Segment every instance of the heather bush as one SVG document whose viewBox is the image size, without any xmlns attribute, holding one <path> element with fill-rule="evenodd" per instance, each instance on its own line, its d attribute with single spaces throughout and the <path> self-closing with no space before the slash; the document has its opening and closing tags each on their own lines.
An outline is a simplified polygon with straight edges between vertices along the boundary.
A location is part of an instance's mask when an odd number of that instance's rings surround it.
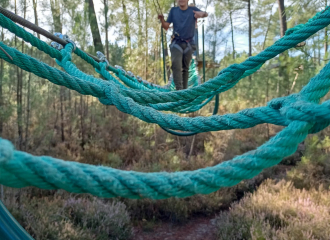
<svg viewBox="0 0 330 240">
<path fill-rule="evenodd" d="M 18 204 L 15 196 L 6 195 L 5 205 L 14 217 L 27 231 L 35 240 L 68 240 L 66 239 L 74 240 L 92 240 L 93 238 L 89 233 L 78 226 L 74 226 L 74 224 L 62 214 L 63 200 L 57 197 L 50 200 L 46 197 L 42 198 L 34 198 L 30 199 L 26 197 L 23 191 L 20 195 L 20 203 Z"/>
<path fill-rule="evenodd" d="M 222 188 L 215 192 L 207 195 L 196 195 L 185 198 L 171 198 L 162 200 L 142 199 L 137 200 L 127 199 L 120 199 L 127 207 L 133 221 L 140 221 L 144 219 L 152 221 L 157 220 L 169 221 L 175 223 L 184 223 L 195 215 L 204 216 L 209 216 L 220 210 L 227 210 L 230 206 L 232 202 L 240 199 L 247 193 L 255 191 L 256 187 L 260 185 L 267 178 L 275 176 L 284 176 L 283 170 L 278 166 L 267 169 L 252 179 L 243 181 L 231 188 Z"/>
<path fill-rule="evenodd" d="M 114 239 L 119 240 L 130 239 L 132 235 L 132 227 L 130 223 L 130 217 L 124 204 L 110 199 L 107 203 L 90 195 L 82 195 L 70 194 L 64 191 L 59 191 L 46 197 L 39 197 L 40 194 L 44 195 L 51 191 L 40 190 L 33 188 L 29 188 L 19 191 L 5 187 L 5 205 L 14 217 L 27 231 L 36 240 L 96 240 L 108 240 Z"/>
<path fill-rule="evenodd" d="M 93 234 L 93 239 L 117 239 L 115 240 L 129 239 L 132 234 L 132 228 L 130 222 L 130 217 L 126 209 L 126 207 L 123 203 L 111 201 L 113 202 L 104 203 L 101 199 L 94 198 L 90 201 L 85 199 L 81 199 L 69 198 L 64 205 L 64 211 L 69 217 L 75 225 L 85 230 L 87 230 Z"/>
<path fill-rule="evenodd" d="M 283 180 L 277 183 L 272 180 L 266 180 L 255 193 L 249 194 L 238 203 L 234 203 L 228 212 L 222 213 L 217 217 L 216 222 L 218 230 L 218 239 L 230 240 L 241 239 L 263 239 L 268 240 L 282 239 L 280 240 L 295 239 L 303 240 L 306 239 L 330 239 L 330 233 L 328 229 L 330 222 L 330 214 L 329 210 L 330 204 L 330 192 L 321 188 L 317 190 L 316 189 L 304 190 L 296 189 L 291 182 L 287 182 Z"/>
<path fill-rule="evenodd" d="M 306 143 L 306 150 L 301 160 L 296 167 L 289 171 L 287 175 L 287 179 L 293 182 L 293 183 L 296 188 L 303 189 L 317 188 L 322 185 L 323 187 L 328 189 L 330 185 L 330 138 L 326 135 L 322 140 L 320 136 L 314 135 L 313 137 L 307 138 Z"/>
</svg>

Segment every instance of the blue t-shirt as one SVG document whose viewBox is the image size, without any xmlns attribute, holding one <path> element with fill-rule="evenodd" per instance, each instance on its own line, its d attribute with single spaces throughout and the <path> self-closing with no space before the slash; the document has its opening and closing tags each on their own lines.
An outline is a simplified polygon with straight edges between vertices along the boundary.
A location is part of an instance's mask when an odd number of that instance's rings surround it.
<svg viewBox="0 0 330 240">
<path fill-rule="evenodd" d="M 189 6 L 186 10 L 182 10 L 178 7 L 172 7 L 169 14 L 168 18 L 166 22 L 171 23 L 173 23 L 173 34 L 178 33 L 180 38 L 184 40 L 188 40 L 192 44 L 194 43 L 194 39 L 195 27 L 196 19 L 194 16 L 194 12 L 192 11 L 202 11 L 196 7 L 191 7 Z"/>
</svg>

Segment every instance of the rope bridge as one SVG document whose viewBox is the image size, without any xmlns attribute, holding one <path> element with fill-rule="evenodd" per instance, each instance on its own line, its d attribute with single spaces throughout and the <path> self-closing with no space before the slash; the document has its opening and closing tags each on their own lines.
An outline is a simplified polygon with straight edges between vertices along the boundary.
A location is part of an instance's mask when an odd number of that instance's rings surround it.
<svg viewBox="0 0 330 240">
<path fill-rule="evenodd" d="M 181 91 L 171 91 L 154 86 L 142 89 L 146 84 L 127 74 L 121 69 L 112 67 L 105 61 L 98 62 L 79 49 L 70 41 L 59 51 L 29 33 L 2 14 L 0 14 L 0 25 L 40 50 L 51 56 L 66 72 L 58 70 L 0 42 L 0 58 L 40 77 L 47 79 L 53 83 L 76 91 L 82 94 L 97 97 L 101 103 L 116 106 L 119 110 L 149 123 L 156 123 L 162 127 L 177 130 L 199 132 L 249 128 L 264 123 L 268 123 L 286 126 L 279 134 L 257 149 L 215 166 L 193 171 L 175 172 L 143 173 L 132 171 L 124 171 L 102 166 L 96 166 L 61 160 L 45 156 L 36 156 L 15 150 L 11 142 L 0 138 L 0 184 L 11 187 L 18 188 L 33 186 L 44 189 L 63 189 L 70 192 L 81 193 L 90 193 L 96 196 L 109 198 L 118 196 L 135 199 L 144 198 L 161 199 L 173 197 L 185 197 L 197 194 L 208 194 L 222 187 L 230 187 L 245 179 L 249 179 L 260 173 L 263 169 L 276 165 L 285 157 L 295 152 L 299 143 L 303 141 L 309 133 L 315 133 L 330 125 L 330 100 L 319 104 L 321 98 L 330 91 L 330 68 L 329 64 L 302 89 L 300 93 L 272 100 L 264 107 L 246 109 L 235 114 L 217 115 L 206 117 L 187 118 L 161 112 L 162 111 L 185 112 L 196 111 L 216 95 L 233 87 L 243 78 L 254 73 L 268 60 L 303 41 L 330 23 L 330 11 L 328 7 L 305 23 L 287 31 L 286 35 L 262 52 L 239 64 L 235 64 L 223 70 L 214 78 L 200 85 Z M 73 52 L 93 66 L 106 80 L 93 77 L 80 71 L 71 60 Z M 130 81 L 135 84 L 136 88 L 120 83 L 118 79 L 126 83 Z"/>
</svg>

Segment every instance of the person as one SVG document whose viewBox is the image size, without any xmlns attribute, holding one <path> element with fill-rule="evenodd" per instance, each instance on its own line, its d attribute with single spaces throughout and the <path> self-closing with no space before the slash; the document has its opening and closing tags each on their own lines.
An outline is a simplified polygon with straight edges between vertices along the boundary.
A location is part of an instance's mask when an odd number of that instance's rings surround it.
<svg viewBox="0 0 330 240">
<path fill-rule="evenodd" d="M 196 45 L 198 50 L 198 29 L 197 20 L 196 18 L 195 24 L 195 28 L 194 39 L 193 37 L 195 45 L 195 47 Z M 198 56 L 197 51 L 196 49 L 193 53 L 193 56 L 196 57 Z M 190 3 L 189 5 L 190 7 L 194 7 L 195 5 L 194 3 Z"/>
<path fill-rule="evenodd" d="M 172 41 L 170 46 L 172 65 L 172 69 L 174 81 L 177 90 L 187 89 L 188 84 L 189 70 L 189 66 L 191 61 L 193 52 L 197 49 L 194 41 L 195 27 L 196 22 L 198 18 L 203 18 L 208 16 L 208 14 L 193 6 L 188 6 L 188 0 L 177 0 L 177 7 L 172 7 L 168 16 L 166 22 L 163 15 L 158 15 L 158 17 L 161 21 L 162 27 L 166 30 L 168 29 L 171 23 L 173 23 L 173 36 Z"/>
</svg>

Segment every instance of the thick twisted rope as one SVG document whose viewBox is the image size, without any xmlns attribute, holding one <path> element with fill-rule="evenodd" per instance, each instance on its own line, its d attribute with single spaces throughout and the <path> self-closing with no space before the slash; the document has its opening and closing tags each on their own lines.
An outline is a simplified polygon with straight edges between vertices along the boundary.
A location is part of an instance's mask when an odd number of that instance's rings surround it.
<svg viewBox="0 0 330 240">
<path fill-rule="evenodd" d="M 299 143 L 304 140 L 313 125 L 305 122 L 298 121 L 294 121 L 285 129 L 279 134 L 267 143 L 255 150 L 213 167 L 191 171 L 172 173 L 161 172 L 159 173 L 142 173 L 131 171 L 123 171 L 101 166 L 95 166 L 73 162 L 69 162 L 56 159 L 49 157 L 35 157 L 29 154 L 23 152 L 15 151 L 10 142 L 0 139 L 0 168 L 2 173 L 0 176 L 0 183 L 7 186 L 20 188 L 28 186 L 34 186 L 44 189 L 63 189 L 70 192 L 81 193 L 90 193 L 96 196 L 108 198 L 118 196 L 129 198 L 145 198 L 162 199 L 172 197 L 185 197 L 197 194 L 208 194 L 217 190 L 222 187 L 229 187 L 235 185 L 244 179 L 248 179 L 253 177 L 260 173 L 263 169 L 278 164 L 283 158 L 295 152 Z"/>
<path fill-rule="evenodd" d="M 89 94 L 100 98 L 101 102 L 114 105 L 119 109 L 149 122 L 154 122 L 164 127 L 180 130 L 199 131 L 250 127 L 264 122 L 287 126 L 286 128 L 269 141 L 257 149 L 215 166 L 193 171 L 170 173 L 142 173 L 131 171 L 123 171 L 110 168 L 60 160 L 49 157 L 36 157 L 23 152 L 15 151 L 11 143 L 4 139 L 0 139 L 0 184 L 12 187 L 34 186 L 46 189 L 64 189 L 71 192 L 82 193 L 90 193 L 97 196 L 104 197 L 122 196 L 128 198 L 149 198 L 160 199 L 172 197 L 185 197 L 200 193 L 207 194 L 217 190 L 222 187 L 232 186 L 243 180 L 254 177 L 264 169 L 277 164 L 285 157 L 295 152 L 299 143 L 305 139 L 308 134 L 317 132 L 330 124 L 330 100 L 318 105 L 320 100 L 330 90 L 330 63 L 302 89 L 300 93 L 281 98 L 274 99 L 265 107 L 244 110 L 236 114 L 229 114 L 222 116 L 188 118 L 181 118 L 174 115 L 161 113 L 150 107 L 140 105 L 138 101 L 130 95 L 133 91 L 121 88 L 112 81 L 105 81 L 101 82 L 88 77 L 84 80 L 70 75 L 51 67 L 13 49 L 0 42 L 0 46 L 13 58 L 8 57 L 4 52 L 0 51 L 1 58 L 37 75 L 48 79 L 56 84 L 66 86 L 83 94 Z M 223 88 L 238 81 L 248 69 L 252 70 L 261 64 L 258 59 L 267 57 L 261 54 L 258 58 L 252 57 L 240 65 L 231 66 L 220 74 L 218 80 L 224 77 Z M 306 29 L 305 37 L 317 28 L 313 23 L 324 24 L 329 21 L 329 17 L 323 17 L 330 12 L 326 11 L 312 21 L 295 31 L 290 32 L 287 39 Z M 64 65 L 72 66 L 70 54 L 65 54 L 60 61 Z M 280 45 L 283 49 L 296 43 L 298 39 L 294 37 L 284 46 Z M 145 105 L 153 96 L 154 92 L 146 91 L 147 102 L 141 100 Z M 176 92 L 182 94 L 186 94 L 189 90 Z M 160 97 L 164 93 L 157 93 Z M 214 85 L 219 84 L 214 81 Z"/>
<path fill-rule="evenodd" d="M 244 110 L 236 114 L 229 114 L 222 116 L 219 115 L 208 117 L 183 118 L 173 114 L 166 114 L 157 111 L 150 107 L 140 105 L 136 103 L 131 99 L 120 94 L 120 88 L 112 82 L 103 81 L 91 82 L 87 84 L 80 84 L 86 80 L 72 76 L 57 69 L 49 66 L 12 48 L 11 48 L 0 42 L 0 46 L 4 48 L 12 57 L 13 61 L 10 60 L 6 54 L 0 51 L 0 57 L 11 63 L 15 62 L 16 65 L 25 70 L 34 73 L 38 76 L 47 79 L 53 83 L 73 89 L 82 94 L 88 94 L 99 98 L 102 103 L 109 105 L 115 105 L 120 110 L 124 112 L 129 113 L 145 121 L 158 124 L 162 127 L 177 130 L 199 132 L 203 132 L 239 128 L 248 128 L 263 123 L 269 123 L 281 125 L 286 125 L 279 112 L 267 107 Z M 68 64 L 72 65 L 71 61 L 66 61 L 67 56 L 62 59 Z M 94 78 L 87 78 L 91 81 Z"/>
<path fill-rule="evenodd" d="M 169 102 L 175 102 L 181 100 L 194 100 L 197 96 L 206 95 L 213 91 L 216 94 L 229 89 L 235 85 L 240 77 L 244 74 L 245 71 L 253 69 L 282 52 L 292 47 L 305 40 L 314 33 L 328 25 L 330 21 L 330 13 L 328 8 L 324 12 L 320 13 L 302 27 L 293 30 L 287 35 L 279 40 L 273 45 L 254 57 L 251 57 L 239 65 L 233 65 L 221 72 L 219 76 L 197 87 L 182 91 L 168 93 L 148 92 L 138 92 L 130 90 L 122 90 L 127 91 L 127 95 L 143 105 L 149 103 L 151 104 Z M 89 57 L 85 54 L 79 53 L 79 49 L 75 51 L 86 61 Z M 99 68 L 99 66 L 94 60 L 89 59 L 91 63 L 94 67 Z"/>
<path fill-rule="evenodd" d="M 191 100 L 201 95 L 206 95 L 213 91 L 217 94 L 233 87 L 238 81 L 245 71 L 253 69 L 261 65 L 270 59 L 290 48 L 295 46 L 299 43 L 304 41 L 313 34 L 326 26 L 330 23 L 330 12 L 329 9 L 320 14 L 312 21 L 308 22 L 305 26 L 292 32 L 279 40 L 272 46 L 266 49 L 255 57 L 251 57 L 240 64 L 234 64 L 219 73 L 217 77 L 208 81 L 200 86 L 181 91 L 166 93 L 140 92 L 136 92 L 128 90 L 122 90 L 127 91 L 126 95 L 133 99 L 137 102 L 143 104 L 150 103 L 173 102 L 181 100 Z"/>
<path fill-rule="evenodd" d="M 83 94 L 89 94 L 100 98 L 102 103 L 114 105 L 120 110 L 133 115 L 147 122 L 159 124 L 162 127 L 177 130 L 200 132 L 222 130 L 236 128 L 248 128 L 261 123 L 270 123 L 280 125 L 286 125 L 289 123 L 284 121 L 280 113 L 269 107 L 250 109 L 242 111 L 236 114 L 229 114 L 222 116 L 187 118 L 181 118 L 172 114 L 165 114 L 157 111 L 149 107 L 139 105 L 131 99 L 120 94 L 120 88 L 112 82 L 107 82 L 103 81 L 101 85 L 98 85 L 100 81 L 96 83 L 91 82 L 87 85 L 82 84 L 82 86 L 92 86 L 87 88 L 80 88 L 76 89 L 77 85 L 70 85 L 67 83 L 72 83 L 72 79 L 79 84 L 84 81 L 73 77 L 56 69 L 43 64 L 32 58 L 25 55 L 14 49 L 10 48 L 3 44 L 0 45 L 13 57 L 15 63 L 20 67 L 28 71 L 34 72 L 39 76 L 47 78 L 55 84 L 63 85 L 76 90 Z M 70 58 L 69 54 L 61 59 L 68 65 L 72 65 L 73 62 L 66 60 Z M 320 74 L 324 77 L 329 69 L 329 64 Z M 0 56 L 11 63 L 11 61 L 5 54 L 0 52 Z M 317 87 L 319 81 L 311 81 L 317 83 L 315 87 L 309 89 L 317 91 L 320 86 Z M 321 92 L 326 93 L 324 86 Z M 97 88 L 97 91 L 90 91 Z M 321 78 L 317 75 L 316 79 Z M 315 91 L 311 92 L 315 95 Z"/>
<path fill-rule="evenodd" d="M 109 197 L 120 196 L 128 198 L 149 198 L 160 199 L 172 197 L 185 197 L 200 193 L 208 194 L 222 187 L 232 186 L 245 179 L 249 179 L 258 174 L 265 168 L 275 165 L 285 157 L 295 152 L 299 143 L 305 139 L 307 135 L 319 121 L 324 124 L 325 120 L 329 125 L 330 117 L 330 100 L 320 105 L 313 103 L 308 103 L 302 99 L 310 99 L 310 90 L 316 85 L 323 85 L 325 90 L 329 91 L 330 73 L 329 67 L 323 70 L 317 77 L 313 78 L 300 94 L 296 94 L 286 98 L 280 98 L 270 102 L 269 106 L 279 109 L 282 115 L 287 117 L 291 122 L 288 127 L 258 149 L 237 157 L 230 161 L 225 162 L 212 167 L 191 171 L 172 173 L 142 173 L 131 171 L 123 171 L 110 168 L 60 160 L 49 157 L 36 157 L 23 152 L 15 151 L 11 143 L 5 139 L 0 139 L 0 168 L 2 173 L 0 177 L 0 183 L 12 187 L 34 186 L 45 189 L 64 189 L 70 192 L 83 193 L 89 193 L 101 197 Z M 318 98 L 324 96 L 325 92 L 318 92 Z M 315 94 L 313 100 L 318 100 Z"/>
</svg>

